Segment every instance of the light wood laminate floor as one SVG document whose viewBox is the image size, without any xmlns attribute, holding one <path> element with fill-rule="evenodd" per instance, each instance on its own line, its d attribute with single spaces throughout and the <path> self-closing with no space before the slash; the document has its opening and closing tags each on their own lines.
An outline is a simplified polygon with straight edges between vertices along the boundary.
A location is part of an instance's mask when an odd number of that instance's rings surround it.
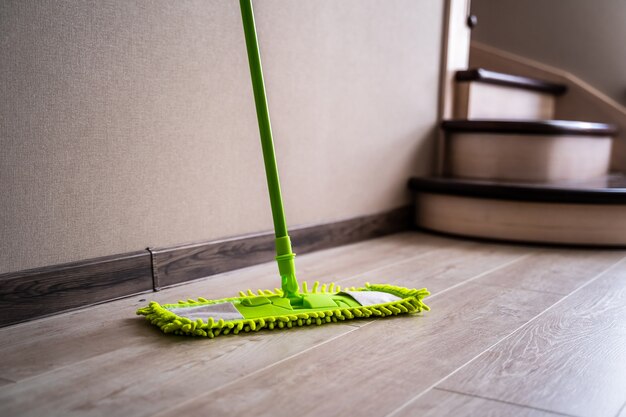
<svg viewBox="0 0 626 417">
<path fill-rule="evenodd" d="M 626 417 L 626 251 L 545 247 L 476 242 L 413 232 L 407 232 L 297 257 L 300 278 L 357 286 L 367 282 L 429 288 L 433 295 L 426 300 L 433 310 L 418 315 L 372 320 L 367 319 L 281 331 L 264 331 L 208 340 L 163 335 L 134 311 L 148 300 L 171 302 L 191 297 L 220 298 L 237 294 L 239 290 L 277 287 L 275 265 L 270 263 L 215 276 L 188 284 L 0 329 L 0 416 L 275 416 L 617 416 Z"/>
</svg>

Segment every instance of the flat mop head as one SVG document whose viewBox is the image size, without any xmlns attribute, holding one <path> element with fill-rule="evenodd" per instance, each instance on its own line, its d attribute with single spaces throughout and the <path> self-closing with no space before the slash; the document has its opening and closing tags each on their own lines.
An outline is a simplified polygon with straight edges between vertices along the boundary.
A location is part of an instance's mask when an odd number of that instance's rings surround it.
<svg viewBox="0 0 626 417">
<path fill-rule="evenodd" d="M 310 291 L 307 287 L 307 283 L 303 282 L 298 298 L 286 298 L 281 289 L 269 290 L 259 290 L 257 295 L 250 290 L 246 293 L 241 292 L 239 297 L 211 300 L 200 298 L 196 300 L 191 299 L 173 304 L 160 305 L 156 302 L 152 302 L 147 306 L 138 310 L 137 314 L 142 315 L 165 333 L 190 336 L 199 336 L 213 338 L 220 335 L 235 334 L 266 329 L 286 329 L 314 324 L 318 325 L 352 319 L 389 316 L 407 313 L 416 313 L 430 309 L 421 300 L 430 294 L 426 289 L 411 289 L 389 285 L 366 284 L 360 288 L 351 287 L 344 290 L 332 283 L 321 285 L 317 281 Z"/>
</svg>

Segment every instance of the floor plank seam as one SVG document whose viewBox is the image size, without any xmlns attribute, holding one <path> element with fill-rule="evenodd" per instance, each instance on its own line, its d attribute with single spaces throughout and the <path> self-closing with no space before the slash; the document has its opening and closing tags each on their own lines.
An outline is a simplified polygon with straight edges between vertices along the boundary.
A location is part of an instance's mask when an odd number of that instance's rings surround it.
<svg viewBox="0 0 626 417">
<path fill-rule="evenodd" d="M 551 291 L 545 290 L 541 290 L 529 288 L 523 287 L 525 288 L 520 288 L 502 285 L 497 284 L 493 283 L 483 283 L 482 285 L 495 288 L 512 289 L 517 289 L 525 291 L 534 292 L 544 294 L 549 294 L 562 297 L 568 295 L 568 293 L 562 293 Z"/>
<path fill-rule="evenodd" d="M 524 408 L 545 412 L 553 414 L 560 415 L 567 417 L 581 417 L 581 416 L 564 413 L 557 411 L 548 409 L 540 408 L 508 401 L 498 399 L 485 396 L 476 395 L 444 388 L 438 387 L 434 387 L 433 390 L 435 390 L 447 392 L 460 395 L 478 398 L 485 400 L 492 401 L 509 405 L 512 405 Z"/>
<path fill-rule="evenodd" d="M 226 384 L 220 386 L 203 393 L 201 395 L 192 397 L 178 403 L 172 407 L 162 410 L 152 417 L 157 417 L 167 412 L 168 413 L 173 410 L 181 407 L 197 399 L 197 398 L 207 396 L 217 391 L 237 383 L 253 376 L 275 366 L 306 353 L 310 351 L 333 341 L 334 340 L 342 337 L 360 329 L 360 327 L 355 327 L 345 332 L 336 336 L 296 353 L 282 359 L 243 376 L 235 379 Z"/>
<path fill-rule="evenodd" d="M 354 324 L 351 322 L 345 322 L 345 320 L 342 324 L 353 327 L 358 328 L 364 327 L 363 326 L 373 322 L 374 321 L 371 321 L 367 322 L 362 325 Z"/>
<path fill-rule="evenodd" d="M 391 264 L 385 264 L 359 273 L 350 275 L 347 277 L 336 280 L 337 283 L 343 282 L 355 279 L 359 277 L 364 275 L 373 273 L 380 270 L 383 270 L 390 267 Z M 391 265 L 395 266 L 410 262 L 419 259 L 428 255 L 437 252 L 443 248 L 436 248 L 434 249 L 428 250 L 422 253 L 401 261 L 393 263 Z"/>
<path fill-rule="evenodd" d="M 91 360 L 97 359 L 103 356 L 109 355 L 113 352 L 119 351 L 126 347 L 120 347 L 122 348 L 109 351 L 103 352 L 94 356 L 83 359 L 72 363 L 47 370 L 44 372 L 25 377 L 14 382 L 20 385 L 27 383 L 31 381 L 55 372 L 71 367 L 78 366 Z M 0 387 L 0 391 L 3 389 Z"/>
<path fill-rule="evenodd" d="M 481 278 L 502 268 L 507 267 L 515 263 L 519 262 L 528 257 L 532 254 L 525 254 L 520 256 L 509 261 L 482 272 L 474 276 L 440 291 L 428 297 L 428 299 L 432 299 L 438 295 L 440 295 L 464 285 Z"/>
<path fill-rule="evenodd" d="M 626 256 L 619 259 L 594 277 L 554 303 L 544 310 L 499 340 L 444 377 L 422 391 L 387 415 L 384 417 L 391 417 L 395 415 L 406 408 L 430 390 L 435 388 L 454 375 L 494 347 L 506 340 L 520 330 L 527 326 L 552 309 L 563 302 L 574 294 L 583 289 L 626 260 Z"/>
</svg>

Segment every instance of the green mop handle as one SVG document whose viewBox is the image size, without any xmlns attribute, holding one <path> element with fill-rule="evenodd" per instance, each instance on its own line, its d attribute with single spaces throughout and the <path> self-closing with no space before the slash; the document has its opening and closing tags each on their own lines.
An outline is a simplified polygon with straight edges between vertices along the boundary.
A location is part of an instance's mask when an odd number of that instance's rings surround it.
<svg viewBox="0 0 626 417">
<path fill-rule="evenodd" d="M 292 251 L 291 244 L 287 229 L 282 200 L 279 178 L 274 149 L 270 119 L 266 96 L 260 55 L 259 51 L 253 10 L 251 0 L 240 0 L 240 5 L 252 82 L 266 175 L 269 193 L 276 240 L 276 259 L 281 277 L 281 286 L 285 297 L 294 298 L 298 296 L 299 287 L 295 273 L 295 255 Z"/>
</svg>

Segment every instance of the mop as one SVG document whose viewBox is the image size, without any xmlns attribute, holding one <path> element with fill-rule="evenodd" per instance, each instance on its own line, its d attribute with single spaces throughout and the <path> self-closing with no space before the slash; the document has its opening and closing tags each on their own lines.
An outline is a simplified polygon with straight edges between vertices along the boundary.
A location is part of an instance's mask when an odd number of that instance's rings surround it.
<svg viewBox="0 0 626 417">
<path fill-rule="evenodd" d="M 209 300 L 201 297 L 172 304 L 161 305 L 154 301 L 136 312 L 165 332 L 180 335 L 209 337 L 270 329 L 285 329 L 310 325 L 318 325 L 353 319 L 391 316 L 407 313 L 417 313 L 430 308 L 421 301 L 430 293 L 425 289 L 412 289 L 390 285 L 365 283 L 363 287 L 342 288 L 333 283 L 327 284 L 314 283 L 310 289 L 306 281 L 300 285 L 296 277 L 295 258 L 288 233 L 284 212 L 271 128 L 251 0 L 240 0 L 240 5 L 259 128 L 275 233 L 276 260 L 282 287 L 274 289 L 240 292 L 238 297 Z"/>
</svg>

